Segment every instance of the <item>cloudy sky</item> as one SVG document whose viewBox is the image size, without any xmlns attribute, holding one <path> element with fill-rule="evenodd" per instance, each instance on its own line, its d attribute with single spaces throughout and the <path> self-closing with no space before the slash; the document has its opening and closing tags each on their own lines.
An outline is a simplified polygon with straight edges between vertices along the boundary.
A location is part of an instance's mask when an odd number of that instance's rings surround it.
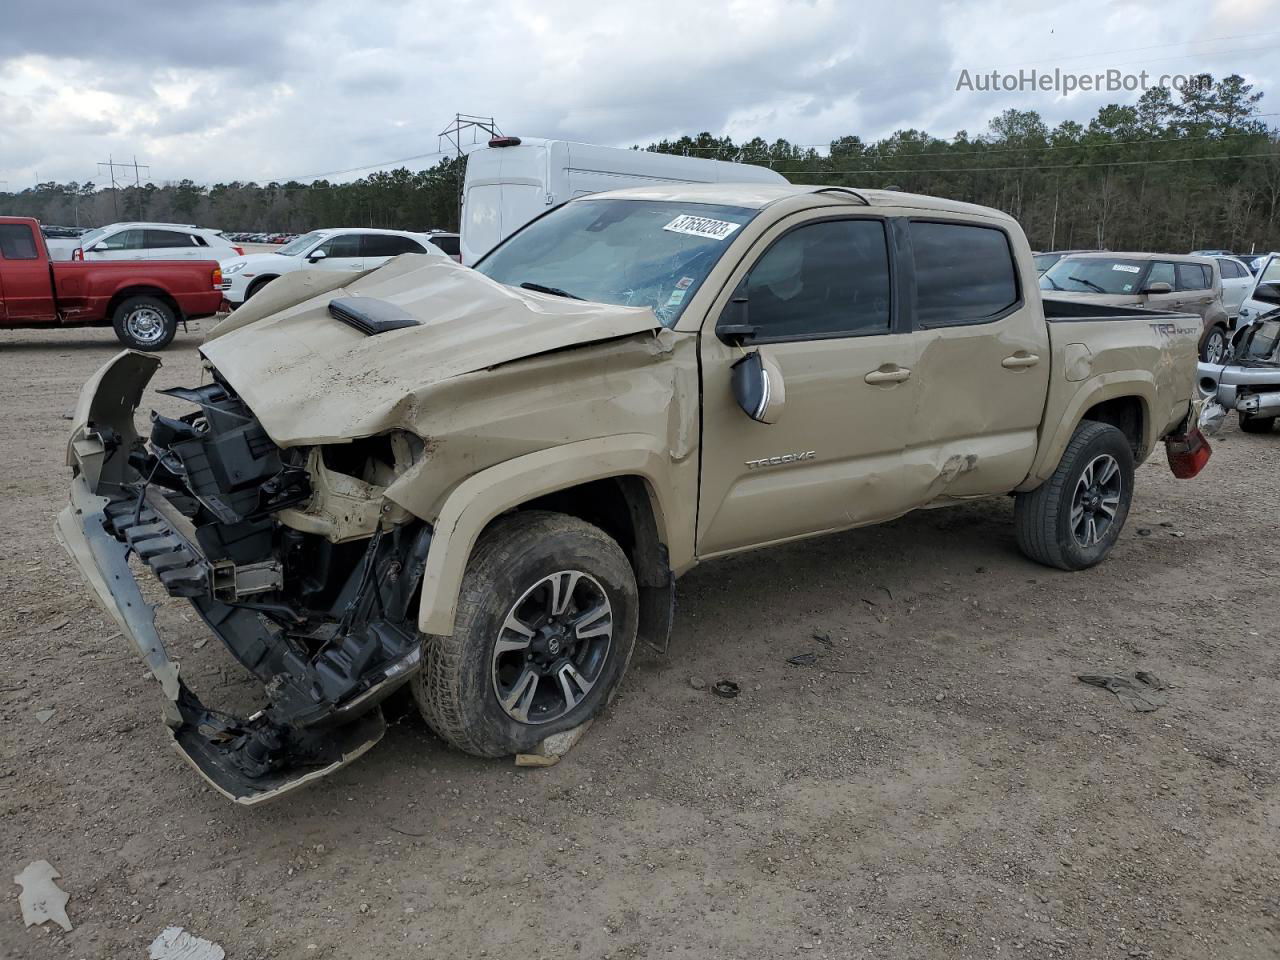
<svg viewBox="0 0 1280 960">
<path fill-rule="evenodd" d="M 226 0 L 210 5 L 130 0 L 54 2 L 0 1 L 0 189 L 15 190 L 48 179 L 102 182 L 96 163 L 112 156 L 149 164 L 152 181 L 264 181 L 349 171 L 330 179 L 349 179 L 406 157 L 415 170 L 435 162 L 440 132 L 457 112 L 493 115 L 505 132 L 627 146 L 700 130 L 818 145 L 851 132 L 869 140 L 908 126 L 949 138 L 961 129 L 980 134 L 991 117 L 1006 107 L 1036 108 L 1051 122 L 1088 118 L 1104 102 L 1133 102 L 1137 93 L 957 92 L 959 73 L 1059 68 L 1069 72 L 1240 73 L 1267 93 L 1261 111 L 1280 111 L 1280 0 L 1164 0 L 1160 2 L 1067 2 L 859 3 L 848 0 L 467 0 Z"/>
</svg>

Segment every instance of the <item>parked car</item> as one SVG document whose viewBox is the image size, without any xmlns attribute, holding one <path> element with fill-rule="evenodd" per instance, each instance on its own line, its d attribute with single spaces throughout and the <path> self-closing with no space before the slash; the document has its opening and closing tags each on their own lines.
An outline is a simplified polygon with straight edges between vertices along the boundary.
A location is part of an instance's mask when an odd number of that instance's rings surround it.
<svg viewBox="0 0 1280 960">
<path fill-rule="evenodd" d="M 1271 253 L 1258 258 L 1251 289 L 1238 310 L 1238 325 L 1246 325 L 1277 308 L 1277 297 L 1280 297 L 1280 253 Z"/>
<path fill-rule="evenodd" d="M 803 186 L 667 184 L 574 199 L 511 236 L 471 270 L 443 258 L 402 257 L 374 273 L 287 276 L 214 329 L 200 350 L 208 368 L 202 385 L 168 391 L 194 405 L 182 418 L 153 415 L 147 440 L 133 434 L 134 410 L 158 364 L 139 353 L 117 356 L 84 387 L 72 431 L 71 505 L 58 518 L 59 536 L 118 625 L 161 682 L 173 744 L 228 798 L 256 804 L 336 770 L 374 745 L 386 728 L 378 702 L 406 683 L 431 727 L 455 747 L 484 757 L 520 753 L 591 718 L 615 693 L 638 639 L 664 649 L 673 620 L 675 577 L 713 557 L 891 519 L 919 507 L 1013 494 L 1016 543 L 1035 562 L 1074 571 L 1100 563 L 1118 539 L 1133 497 L 1136 467 L 1165 440 L 1176 475 L 1194 476 L 1210 454 L 1199 433 L 1194 379 L 1198 316 L 1040 298 L 1029 247 L 1015 219 L 992 209 L 898 192 Z M 134 552 L 172 595 L 190 599 L 203 621 L 266 687 L 265 705 L 247 720 L 205 707 L 169 657 L 127 561 Z"/>
<path fill-rule="evenodd" d="M 1256 276 L 1265 264 L 1268 258 L 1267 254 L 1251 255 L 1245 258 L 1245 262 L 1252 274 Z"/>
<path fill-rule="evenodd" d="M 269 253 L 245 255 L 222 261 L 223 287 L 226 299 L 233 308 L 238 307 L 272 281 L 283 275 L 302 269 L 314 269 L 358 272 L 379 267 L 392 257 L 407 253 L 444 257 L 445 253 L 424 234 L 367 228 L 339 228 L 313 231 Z"/>
<path fill-rule="evenodd" d="M 461 234 L 438 230 L 427 231 L 428 239 L 456 262 L 461 262 L 460 239 Z"/>
<path fill-rule="evenodd" d="M 117 223 L 88 231 L 77 239 L 48 241 L 54 258 L 61 260 L 111 260 L 142 259 L 169 260 L 219 260 L 243 254 L 243 250 L 232 243 L 215 230 L 189 225 L 154 223 Z"/>
<path fill-rule="evenodd" d="M 660 186 L 674 182 L 699 183 L 720 182 L 786 184 L 786 177 L 763 166 L 554 140 L 497 136 L 486 147 L 468 154 L 464 187 L 460 251 L 462 264 L 472 265 L 505 238 L 557 204 L 600 191 L 647 185 Z"/>
<path fill-rule="evenodd" d="M 179 323 L 215 314 L 221 301 L 221 271 L 216 261 L 128 261 L 52 262 L 36 220 L 26 218 L 0 217 L 0 326 L 11 328 L 112 326 L 121 342 L 132 349 L 151 351 L 162 349 L 173 339 Z"/>
<path fill-rule="evenodd" d="M 1189 255 L 1193 256 L 1208 257 L 1232 257 L 1236 256 L 1232 251 L 1221 249 L 1212 249 L 1208 250 L 1197 250 L 1191 251 Z"/>
<path fill-rule="evenodd" d="M 1244 261 L 1234 256 L 1216 256 L 1221 280 L 1223 307 L 1231 321 L 1235 320 L 1245 299 L 1254 287 L 1254 276 Z"/>
<path fill-rule="evenodd" d="M 1042 274 L 1064 257 L 1078 253 L 1084 253 L 1095 252 L 1088 250 L 1065 250 L 1061 251 L 1052 251 L 1036 253 L 1033 256 L 1033 261 L 1038 273 Z"/>
<path fill-rule="evenodd" d="M 1217 259 L 1184 255 L 1141 253 L 1090 253 L 1072 255 L 1062 259 L 1040 277 L 1039 287 L 1055 297 L 1083 299 L 1091 302 L 1193 312 L 1202 318 L 1203 329 L 1199 347 L 1201 360 L 1217 362 L 1224 354 L 1233 324 L 1223 305 L 1222 283 Z"/>
<path fill-rule="evenodd" d="M 1231 355 L 1223 364 L 1201 363 L 1198 368 L 1200 390 L 1205 397 L 1214 399 L 1227 410 L 1234 410 L 1238 413 L 1240 430 L 1251 433 L 1271 433 L 1280 412 L 1280 310 L 1274 305 L 1271 313 L 1242 328 L 1234 339 Z"/>
</svg>

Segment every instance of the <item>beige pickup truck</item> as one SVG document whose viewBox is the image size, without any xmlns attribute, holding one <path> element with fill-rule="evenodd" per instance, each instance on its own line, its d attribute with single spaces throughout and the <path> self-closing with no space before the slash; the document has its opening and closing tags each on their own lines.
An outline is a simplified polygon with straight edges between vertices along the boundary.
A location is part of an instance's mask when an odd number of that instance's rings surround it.
<svg viewBox="0 0 1280 960">
<path fill-rule="evenodd" d="M 916 508 L 1014 494 L 1017 544 L 1034 561 L 1073 571 L 1100 562 L 1117 541 L 1134 493 L 1134 468 L 1165 439 L 1175 474 L 1192 476 L 1208 457 L 1193 402 L 1199 317 L 1041 299 L 1030 249 L 1014 219 L 990 209 L 904 193 L 796 186 L 724 185 L 633 189 L 573 200 L 525 226 L 473 268 L 406 255 L 369 274 L 298 273 L 277 281 L 213 331 L 204 346 L 206 383 L 161 391 L 192 405 L 182 418 L 153 414 L 142 436 L 133 417 L 159 360 L 125 351 L 84 386 L 68 450 L 72 504 L 58 517 L 58 534 L 97 595 L 158 678 L 175 747 L 222 792 L 241 803 L 258 803 L 338 768 L 371 747 L 386 729 L 379 701 L 408 683 L 428 724 L 454 747 L 486 757 L 525 752 L 594 716 L 617 689 L 638 639 L 665 649 L 674 614 L 675 579 L 698 563 L 741 551 L 889 520 Z M 244 719 L 205 706 L 179 674 L 180 651 L 167 651 L 132 571 L 146 565 L 171 596 L 186 597 L 238 662 L 263 682 L 263 708 Z"/>
</svg>

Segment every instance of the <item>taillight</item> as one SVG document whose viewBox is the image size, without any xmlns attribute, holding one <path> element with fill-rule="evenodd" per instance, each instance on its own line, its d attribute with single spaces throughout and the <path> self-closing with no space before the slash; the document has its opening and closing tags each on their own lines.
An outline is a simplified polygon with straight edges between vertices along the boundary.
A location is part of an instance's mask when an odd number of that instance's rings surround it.
<svg viewBox="0 0 1280 960">
<path fill-rule="evenodd" d="M 220 291 L 223 277 L 220 267 L 215 267 L 212 272 L 212 288 Z"/>
<path fill-rule="evenodd" d="M 72 261 L 84 261 L 83 249 L 79 247 L 73 249 L 71 257 Z"/>
<path fill-rule="evenodd" d="M 1209 442 L 1197 427 L 1192 427 L 1186 433 L 1167 437 L 1165 441 L 1169 465 L 1174 476 L 1179 479 L 1189 479 L 1195 477 L 1209 460 L 1212 452 Z"/>
<path fill-rule="evenodd" d="M 238 256 L 244 256 L 245 254 L 243 247 L 237 245 L 233 245 L 233 249 Z"/>
<path fill-rule="evenodd" d="M 517 146 L 521 144 L 521 138 L 514 136 L 502 136 L 491 138 L 487 145 L 492 148 L 499 148 Z"/>
</svg>

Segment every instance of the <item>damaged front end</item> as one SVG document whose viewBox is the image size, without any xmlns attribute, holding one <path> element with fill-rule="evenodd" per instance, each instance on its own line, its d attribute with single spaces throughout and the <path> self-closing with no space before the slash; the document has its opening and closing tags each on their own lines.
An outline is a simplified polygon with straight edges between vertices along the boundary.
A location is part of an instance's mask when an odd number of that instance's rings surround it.
<svg viewBox="0 0 1280 960">
<path fill-rule="evenodd" d="M 1235 410 L 1244 418 L 1268 419 L 1280 416 L 1280 319 L 1261 319 L 1237 332 L 1227 361 L 1221 364 L 1203 363 L 1198 364 L 1199 389 L 1202 396 L 1214 400 L 1227 410 Z"/>
<path fill-rule="evenodd" d="M 334 771 L 368 750 L 386 731 L 379 703 L 418 669 L 422 651 L 414 607 L 431 538 L 431 528 L 381 497 L 387 485 L 422 451 L 417 439 L 403 434 L 329 447 L 278 448 L 231 386 L 217 376 L 206 386 L 161 391 L 193 405 L 193 411 L 177 419 L 152 413 L 149 437 L 138 437 L 132 417 L 160 361 L 147 354 L 126 351 L 104 366 L 83 390 L 67 455 L 73 474 L 70 506 L 58 516 L 57 535 L 124 634 L 132 640 L 164 691 L 164 717 L 176 747 L 220 792 L 242 804 L 258 803 Z M 153 607 L 146 603 L 130 568 L 131 554 L 147 566 L 171 596 L 187 598 L 236 659 L 262 682 L 267 705 L 242 719 L 205 706 L 186 685 L 156 629 Z"/>
</svg>

